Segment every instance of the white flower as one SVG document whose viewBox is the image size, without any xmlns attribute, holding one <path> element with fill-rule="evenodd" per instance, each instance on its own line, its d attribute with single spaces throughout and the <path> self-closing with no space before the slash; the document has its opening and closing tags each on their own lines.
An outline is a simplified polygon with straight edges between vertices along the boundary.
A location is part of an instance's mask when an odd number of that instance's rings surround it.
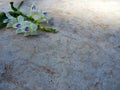
<svg viewBox="0 0 120 90">
<path fill-rule="evenodd" d="M 7 23 L 7 27 L 6 25 L 7 28 L 14 26 L 12 25 L 15 24 L 17 21 L 17 19 L 12 16 L 8 13 L 6 13 L 7 19 L 6 19 L 2 22 Z"/>
<path fill-rule="evenodd" d="M 33 23 L 28 21 L 24 21 L 24 18 L 22 16 L 18 16 L 17 20 L 18 18 L 18 23 L 14 24 L 13 27 L 14 28 L 18 29 L 16 31 L 17 34 L 22 33 L 24 33 L 24 36 L 35 35 L 37 35 L 37 30 L 38 26 L 37 25 Z"/>
<path fill-rule="evenodd" d="M 25 24 L 23 31 L 24 29 L 24 36 L 37 35 L 38 35 L 37 31 L 38 27 L 37 25 L 31 22 L 26 22 L 26 26 Z"/>
<path fill-rule="evenodd" d="M 25 22 L 24 19 L 24 17 L 20 16 L 18 16 L 17 19 L 18 22 L 13 25 L 13 28 L 16 28 L 16 32 L 17 34 L 22 33 L 24 33 L 23 27 Z"/>
<path fill-rule="evenodd" d="M 44 22 L 48 22 L 47 13 L 46 11 L 38 10 L 36 6 L 34 4 L 31 6 L 30 13 L 30 17 L 34 18 L 37 22 L 41 23 Z"/>
</svg>

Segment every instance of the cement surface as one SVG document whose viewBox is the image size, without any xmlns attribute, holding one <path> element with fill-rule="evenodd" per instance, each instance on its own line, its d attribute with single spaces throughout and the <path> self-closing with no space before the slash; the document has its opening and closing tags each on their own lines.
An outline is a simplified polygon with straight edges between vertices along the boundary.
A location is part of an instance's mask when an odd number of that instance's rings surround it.
<svg viewBox="0 0 120 90">
<path fill-rule="evenodd" d="M 120 90 L 120 1 L 118 0 L 34 0 L 34 1 L 39 8 L 47 11 L 50 18 L 53 18 L 52 25 L 55 28 L 60 32 L 56 34 L 41 32 L 39 32 L 39 36 L 35 37 L 29 37 L 27 38 L 22 35 L 16 35 L 15 30 L 13 29 L 8 29 L 4 28 L 0 30 L 0 90 Z M 11 0 L 0 0 L 0 11 L 6 11 L 10 10 L 8 4 Z M 25 2 L 21 9 L 23 12 L 28 13 L 30 5 L 32 4 L 33 0 L 29 0 L 25 0 Z M 20 1 L 14 0 L 16 7 Z"/>
</svg>

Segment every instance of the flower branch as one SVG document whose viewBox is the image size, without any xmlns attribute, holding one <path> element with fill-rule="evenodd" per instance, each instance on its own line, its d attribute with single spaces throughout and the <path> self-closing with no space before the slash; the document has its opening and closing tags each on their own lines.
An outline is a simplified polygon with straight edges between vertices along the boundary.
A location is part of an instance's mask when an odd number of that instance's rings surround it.
<svg viewBox="0 0 120 90">
<path fill-rule="evenodd" d="M 57 30 L 49 26 L 43 26 L 42 22 L 43 23 L 48 23 L 47 13 L 48 12 L 44 11 L 37 9 L 38 8 L 34 5 L 32 5 L 30 11 L 30 15 L 27 15 L 20 11 L 19 8 L 22 6 L 23 2 L 23 0 L 16 9 L 15 5 L 14 7 L 14 2 L 10 2 L 11 9 L 14 11 L 10 11 L 6 13 L 4 12 L 0 13 L 0 28 L 6 25 L 8 25 L 5 27 L 9 28 L 11 27 L 16 29 L 16 32 L 17 34 L 22 33 L 25 35 L 23 36 L 38 35 L 37 31 L 38 29 L 42 31 L 56 33 L 59 31 L 55 31 Z"/>
<path fill-rule="evenodd" d="M 42 26 L 40 23 L 39 25 L 39 20 L 34 20 L 36 19 L 32 18 L 31 14 L 30 16 L 28 16 L 22 13 L 19 9 L 15 8 L 13 4 L 14 4 L 14 2 L 10 2 L 11 7 L 14 12 L 15 13 L 20 15 L 24 17 L 28 20 L 38 25 L 38 28 L 42 30 L 43 31 L 56 33 L 59 31 L 55 31 L 57 30 L 51 27 L 49 27 L 47 26 L 48 27 Z M 34 6 L 31 8 L 34 10 L 37 8 Z M 46 12 L 43 14 L 46 15 Z M 33 13 L 33 15 L 34 15 L 34 14 Z"/>
</svg>

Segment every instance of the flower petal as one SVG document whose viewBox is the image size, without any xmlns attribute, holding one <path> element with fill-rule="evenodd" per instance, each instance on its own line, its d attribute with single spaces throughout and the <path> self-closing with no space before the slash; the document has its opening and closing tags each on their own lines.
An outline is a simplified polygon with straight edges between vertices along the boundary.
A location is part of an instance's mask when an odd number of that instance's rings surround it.
<svg viewBox="0 0 120 90">
<path fill-rule="evenodd" d="M 44 18 L 40 20 L 40 23 L 45 23 L 43 22 L 48 23 L 48 19 L 46 18 Z"/>
<path fill-rule="evenodd" d="M 29 31 L 29 27 L 28 26 L 24 28 L 24 31 L 27 32 Z"/>
<path fill-rule="evenodd" d="M 36 31 L 38 27 L 36 24 L 31 23 L 30 28 L 31 26 L 32 31 Z"/>
<path fill-rule="evenodd" d="M 23 25 L 24 27 L 29 26 L 30 26 L 31 22 L 27 21 L 24 21 Z"/>
<path fill-rule="evenodd" d="M 13 25 L 13 28 L 20 28 L 21 26 L 21 24 L 19 23 L 17 23 Z"/>
<path fill-rule="evenodd" d="M 6 27 L 7 28 L 9 28 L 13 26 L 13 24 L 12 23 L 8 23 Z"/>
<path fill-rule="evenodd" d="M 30 36 L 31 35 L 30 32 L 26 32 L 25 31 L 24 36 Z"/>
<path fill-rule="evenodd" d="M 23 22 L 24 21 L 24 17 L 20 15 L 19 17 L 18 15 L 18 22 Z"/>
<path fill-rule="evenodd" d="M 2 22 L 4 23 L 8 23 L 11 22 L 11 19 L 6 19 Z"/>
<path fill-rule="evenodd" d="M 14 17 L 9 14 L 10 13 L 5 13 L 6 15 L 9 19 L 13 19 Z"/>
<path fill-rule="evenodd" d="M 47 14 L 47 12 L 45 11 L 43 11 L 43 15 L 46 16 Z"/>
<path fill-rule="evenodd" d="M 24 33 L 23 30 L 18 28 L 16 31 L 17 34 Z"/>
<path fill-rule="evenodd" d="M 34 10 L 36 10 L 36 6 L 34 5 L 32 5 L 31 9 Z"/>
<path fill-rule="evenodd" d="M 31 31 L 30 35 L 38 35 L 37 31 Z"/>
</svg>

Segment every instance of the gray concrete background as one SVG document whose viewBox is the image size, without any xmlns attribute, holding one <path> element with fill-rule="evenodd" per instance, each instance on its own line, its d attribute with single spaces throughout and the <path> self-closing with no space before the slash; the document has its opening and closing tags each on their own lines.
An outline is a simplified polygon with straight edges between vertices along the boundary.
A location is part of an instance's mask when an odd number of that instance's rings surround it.
<svg viewBox="0 0 120 90">
<path fill-rule="evenodd" d="M 48 16 L 53 18 L 54 25 L 53 26 L 60 32 L 56 34 L 49 33 L 39 32 L 39 36 L 35 37 L 29 37 L 27 38 L 22 35 L 16 35 L 14 29 L 8 29 L 4 28 L 0 30 L 0 90 L 120 90 L 120 9 L 119 0 L 76 0 L 72 1 L 68 0 L 34 0 L 37 6 L 42 9 L 48 11 Z M 25 0 L 25 2 L 21 9 L 23 12 L 28 13 L 30 4 L 32 4 L 33 0 L 29 0 Z M 0 11 L 5 11 L 9 10 L 8 4 L 10 0 L 5 1 L 1 0 L 0 3 Z M 19 5 L 17 3 L 21 1 L 13 0 L 15 1 L 15 5 Z"/>
</svg>

